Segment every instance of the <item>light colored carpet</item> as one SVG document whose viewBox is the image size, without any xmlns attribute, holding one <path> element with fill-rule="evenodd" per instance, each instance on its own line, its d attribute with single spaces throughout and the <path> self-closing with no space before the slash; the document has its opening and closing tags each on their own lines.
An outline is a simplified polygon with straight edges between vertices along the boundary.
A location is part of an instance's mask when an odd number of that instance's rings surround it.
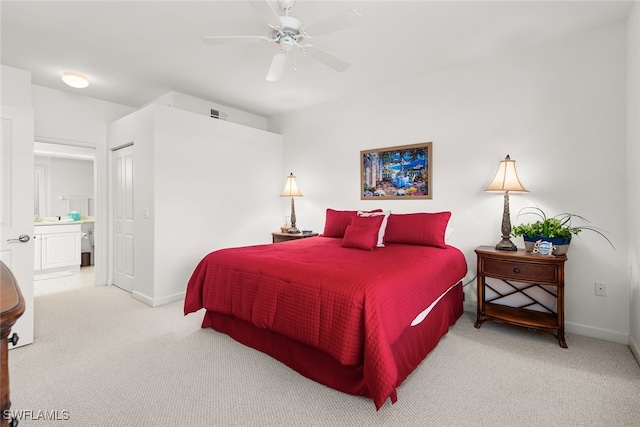
<svg viewBox="0 0 640 427">
<path fill-rule="evenodd" d="M 488 321 L 478 330 L 473 327 L 474 314 L 466 312 L 435 349 L 399 389 L 397 404 L 386 403 L 378 412 L 370 399 L 344 394 L 307 379 L 273 359 L 212 330 L 199 328 L 203 312 L 182 316 L 182 302 L 151 308 L 131 298 L 129 294 L 114 287 L 94 287 L 36 298 L 35 344 L 9 351 L 12 411 L 31 411 L 33 418 L 45 411 L 53 411 L 69 420 L 46 421 L 23 418 L 19 426 L 276 426 L 604 426 L 640 426 L 640 369 L 627 346 L 568 334 L 568 349 L 561 349 L 550 335 Z"/>
</svg>

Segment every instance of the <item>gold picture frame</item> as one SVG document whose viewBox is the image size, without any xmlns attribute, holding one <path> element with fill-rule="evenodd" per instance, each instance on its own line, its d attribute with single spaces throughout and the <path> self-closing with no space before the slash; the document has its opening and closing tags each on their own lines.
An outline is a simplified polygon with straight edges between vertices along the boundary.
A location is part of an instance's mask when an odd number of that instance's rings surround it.
<svg viewBox="0 0 640 427">
<path fill-rule="evenodd" d="M 361 200 L 371 200 L 390 199 L 395 200 L 418 199 L 432 199 L 433 188 L 432 175 L 433 162 L 432 151 L 432 142 L 425 142 L 416 144 L 360 151 L 361 179 Z"/>
</svg>

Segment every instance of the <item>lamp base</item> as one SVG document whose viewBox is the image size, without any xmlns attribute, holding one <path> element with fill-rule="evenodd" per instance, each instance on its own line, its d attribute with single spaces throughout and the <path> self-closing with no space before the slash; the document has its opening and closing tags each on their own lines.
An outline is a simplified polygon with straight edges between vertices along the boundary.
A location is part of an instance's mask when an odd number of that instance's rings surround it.
<svg viewBox="0 0 640 427">
<path fill-rule="evenodd" d="M 517 249 L 516 245 L 507 238 L 503 237 L 502 239 L 495 247 L 496 250 L 511 251 L 517 251 Z"/>
<path fill-rule="evenodd" d="M 299 229 L 297 227 L 293 226 L 286 231 L 286 232 L 290 234 L 295 234 L 300 233 Z"/>
</svg>

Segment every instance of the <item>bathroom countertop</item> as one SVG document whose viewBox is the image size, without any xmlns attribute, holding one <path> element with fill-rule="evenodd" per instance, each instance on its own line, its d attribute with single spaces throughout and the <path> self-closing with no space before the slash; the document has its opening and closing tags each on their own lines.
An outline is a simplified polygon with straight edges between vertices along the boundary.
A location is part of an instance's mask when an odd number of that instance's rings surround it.
<svg viewBox="0 0 640 427">
<path fill-rule="evenodd" d="M 83 216 L 80 220 L 76 221 L 70 220 L 66 218 L 59 219 L 58 221 L 58 217 L 47 217 L 41 218 L 34 222 L 34 226 L 39 226 L 62 225 L 67 225 L 89 223 L 94 223 L 94 217 L 90 216 Z"/>
</svg>

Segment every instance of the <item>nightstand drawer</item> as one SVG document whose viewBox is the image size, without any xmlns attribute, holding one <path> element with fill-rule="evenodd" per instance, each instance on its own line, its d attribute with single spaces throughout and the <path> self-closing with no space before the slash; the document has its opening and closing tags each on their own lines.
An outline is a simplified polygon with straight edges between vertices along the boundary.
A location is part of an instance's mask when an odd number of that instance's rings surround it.
<svg viewBox="0 0 640 427">
<path fill-rule="evenodd" d="M 558 283 L 560 278 L 557 265 L 542 264 L 512 261 L 500 260 L 488 258 L 483 258 L 482 273 L 489 276 L 493 276 L 501 278 L 528 281 L 551 283 Z"/>
</svg>

